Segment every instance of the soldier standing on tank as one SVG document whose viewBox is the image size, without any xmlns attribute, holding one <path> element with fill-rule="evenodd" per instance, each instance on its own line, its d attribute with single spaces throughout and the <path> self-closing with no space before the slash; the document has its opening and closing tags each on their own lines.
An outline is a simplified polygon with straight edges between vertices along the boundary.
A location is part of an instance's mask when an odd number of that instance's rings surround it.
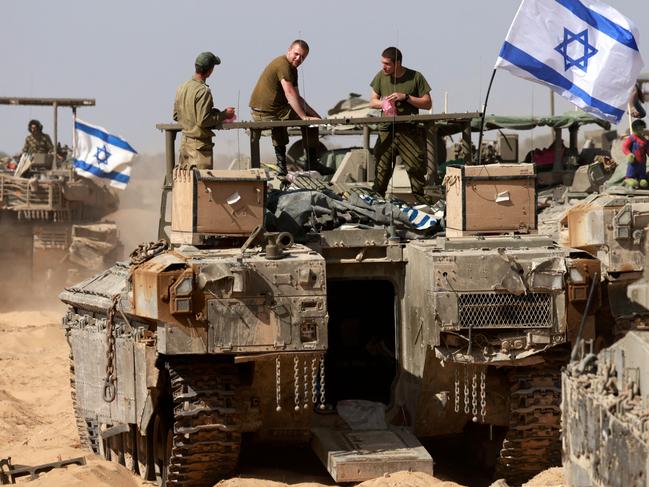
<svg viewBox="0 0 649 487">
<path fill-rule="evenodd" d="M 299 93 L 298 84 L 298 68 L 305 60 L 309 52 L 309 45 L 303 40 L 297 39 L 291 43 L 286 54 L 279 56 L 269 63 L 259 77 L 250 99 L 251 115 L 254 121 L 301 120 L 321 119 L 320 115 L 311 107 Z M 332 174 L 334 170 L 322 165 L 317 159 L 318 127 L 301 127 L 303 143 L 307 153 L 307 170 L 315 170 L 323 174 Z M 271 134 L 280 175 L 285 175 L 287 171 L 286 158 L 286 147 L 289 141 L 287 127 L 277 127 L 272 129 Z"/>
<path fill-rule="evenodd" d="M 49 153 L 53 152 L 53 144 L 49 135 L 42 132 L 43 127 L 40 121 L 34 119 L 29 122 L 28 127 L 29 135 L 26 137 L 22 153 L 28 154 L 45 153 Z"/>
<path fill-rule="evenodd" d="M 225 120 L 234 118 L 235 112 L 234 107 L 228 107 L 221 111 L 214 107 L 212 95 L 206 81 L 212 73 L 215 65 L 220 65 L 220 59 L 211 52 L 203 52 L 196 57 L 195 64 L 195 73 L 193 77 L 179 86 L 177 90 L 174 105 L 173 119 L 181 124 L 183 136 L 180 147 L 179 164 L 183 166 L 197 166 L 201 169 L 213 169 L 213 134 L 211 130 Z"/>
<path fill-rule="evenodd" d="M 426 203 L 424 192 L 426 170 L 424 129 L 420 125 L 409 123 L 385 123 L 380 125 L 374 152 L 376 163 L 376 173 L 373 190 L 384 196 L 393 172 L 397 154 L 399 154 L 406 168 L 410 181 L 412 193 L 418 202 Z M 418 114 L 419 109 L 431 109 L 432 101 L 429 93 L 431 88 L 422 74 L 402 66 L 402 53 L 397 47 L 388 47 L 381 54 L 382 69 L 370 83 L 371 89 L 370 107 L 383 110 L 385 116 Z"/>
</svg>

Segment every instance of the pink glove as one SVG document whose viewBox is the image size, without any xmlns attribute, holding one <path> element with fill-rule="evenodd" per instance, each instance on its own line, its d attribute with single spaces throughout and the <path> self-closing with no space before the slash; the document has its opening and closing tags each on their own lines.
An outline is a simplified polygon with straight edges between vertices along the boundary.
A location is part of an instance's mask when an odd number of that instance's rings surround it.
<svg viewBox="0 0 649 487">
<path fill-rule="evenodd" d="M 386 98 L 382 100 L 381 107 L 382 110 L 385 116 L 392 116 L 396 115 L 396 107 L 394 101 L 393 101 Z"/>
</svg>

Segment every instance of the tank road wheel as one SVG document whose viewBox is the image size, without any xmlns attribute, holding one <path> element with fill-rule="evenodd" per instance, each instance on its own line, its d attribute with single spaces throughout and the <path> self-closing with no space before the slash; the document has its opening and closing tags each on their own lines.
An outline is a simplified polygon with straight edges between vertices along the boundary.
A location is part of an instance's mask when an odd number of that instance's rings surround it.
<svg viewBox="0 0 649 487">
<path fill-rule="evenodd" d="M 200 487 L 214 484 L 235 468 L 238 460 L 241 440 L 239 399 L 237 393 L 239 386 L 239 378 L 236 366 L 229 364 L 223 364 L 207 359 L 194 359 L 172 359 L 166 365 L 168 370 L 173 404 L 173 428 L 166 430 L 166 448 L 169 456 L 167 466 L 166 480 L 175 486 L 190 487 Z"/>
<path fill-rule="evenodd" d="M 496 469 L 497 476 L 506 478 L 510 484 L 519 485 L 543 470 L 561 464 L 560 408 L 561 398 L 561 366 L 567 362 L 567 356 L 550 355 L 544 364 L 528 367 L 515 367 L 510 370 L 508 376 L 510 384 L 510 414 L 509 429 L 505 437 Z"/>
</svg>

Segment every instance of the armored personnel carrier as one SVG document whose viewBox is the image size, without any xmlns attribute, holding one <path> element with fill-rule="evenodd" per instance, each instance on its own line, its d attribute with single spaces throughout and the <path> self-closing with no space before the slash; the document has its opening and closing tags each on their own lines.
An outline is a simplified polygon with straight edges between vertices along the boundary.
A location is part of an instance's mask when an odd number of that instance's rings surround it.
<svg viewBox="0 0 649 487">
<path fill-rule="evenodd" d="M 404 469 L 432 472 L 432 460 L 416 438 L 460 434 L 472 423 L 500 427 L 505 438 L 497 448 L 499 472 L 517 483 L 560 461 L 560 371 L 581 325 L 583 337 L 593 334 L 592 312 L 599 270 L 599 261 L 580 251 L 574 252 L 535 234 L 536 200 L 533 169 L 489 166 L 477 175 L 468 170 L 455 179 L 458 226 L 444 237 L 432 237 L 413 224 L 425 220 L 415 209 L 384 202 L 376 212 L 367 191 L 355 200 L 358 189 L 340 182 L 319 190 L 301 189 L 267 196 L 266 174 L 260 169 L 229 171 L 176 168 L 173 145 L 179 126 L 160 125 L 166 131 L 167 169 L 160 226 L 162 241 L 137 248 L 130 259 L 63 291 L 59 297 L 70 307 L 62 322 L 71 347 L 71 383 L 80 436 L 86 446 L 163 485 L 207 486 L 235 470 L 244 434 L 251 441 L 310 443 L 337 482 L 353 482 Z M 407 121 L 469 123 L 474 113 L 399 117 Z M 261 130 L 277 124 L 296 125 L 309 122 L 232 123 L 222 128 Z M 475 203 L 489 200 L 482 213 L 496 218 L 476 218 Z M 258 146 L 252 147 L 253 166 L 259 164 Z M 305 200 L 310 209 L 292 217 Z M 340 125 L 344 119 L 316 121 Z"/>
<path fill-rule="evenodd" d="M 116 258 L 121 251 L 116 224 L 100 220 L 117 209 L 118 199 L 115 193 L 87 179 L 78 177 L 73 172 L 70 162 L 71 154 L 57 146 L 57 107 L 71 107 L 75 114 L 78 107 L 95 105 L 93 99 L 82 99 L 0 98 L 0 104 L 54 107 L 54 144 L 56 154 L 23 154 L 22 161 L 15 169 L 3 164 L 0 168 L 0 229 L 4 238 L 0 254 L 0 261 L 10 269 L 4 281 L 8 288 L 2 291 L 10 296 L 15 289 L 23 290 L 32 283 L 37 283 L 40 291 L 50 283 L 52 287 L 72 282 L 90 273 L 99 271 Z"/>
</svg>

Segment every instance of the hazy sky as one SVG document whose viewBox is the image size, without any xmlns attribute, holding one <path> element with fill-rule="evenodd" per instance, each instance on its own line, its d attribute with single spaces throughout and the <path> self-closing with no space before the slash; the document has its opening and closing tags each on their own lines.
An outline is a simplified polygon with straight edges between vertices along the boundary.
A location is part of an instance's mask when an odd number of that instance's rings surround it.
<svg viewBox="0 0 649 487">
<path fill-rule="evenodd" d="M 192 75 L 195 55 L 209 49 L 222 58 L 209 81 L 217 106 L 239 106 L 239 120 L 249 120 L 248 99 L 260 72 L 272 58 L 285 52 L 291 40 L 298 37 L 308 40 L 312 51 L 301 69 L 300 90 L 311 105 L 322 114 L 352 90 L 368 97 L 370 81 L 379 68 L 380 52 L 389 45 L 396 45 L 404 52 L 404 65 L 421 71 L 430 83 L 435 112 L 442 111 L 445 90 L 448 94 L 450 111 L 477 111 L 482 103 L 493 66 L 520 0 L 410 1 L 353 0 L 287 1 L 112 0 L 108 2 L 85 0 L 0 0 L 0 96 L 51 97 L 95 97 L 96 107 L 79 109 L 79 117 L 124 136 L 140 153 L 155 153 L 163 151 L 163 136 L 154 128 L 157 122 L 171 122 L 171 108 L 176 87 Z M 491 113 L 518 115 L 544 115 L 549 113 L 549 90 L 499 70 L 487 109 Z M 29 118 L 40 118 L 49 134 L 53 131 L 51 109 L 0 106 L 0 151 L 14 153 L 21 149 Z M 649 63 L 649 5 L 646 0 L 608 0 L 610 4 L 635 21 L 641 33 L 640 46 L 645 62 Z M 59 109 L 60 139 L 69 145 L 71 128 L 70 109 Z M 237 151 L 236 137 L 217 136 L 217 148 L 230 154 Z M 557 99 L 557 112 L 573 109 L 571 105 Z M 240 151 L 247 152 L 247 138 L 241 136 Z"/>
</svg>

